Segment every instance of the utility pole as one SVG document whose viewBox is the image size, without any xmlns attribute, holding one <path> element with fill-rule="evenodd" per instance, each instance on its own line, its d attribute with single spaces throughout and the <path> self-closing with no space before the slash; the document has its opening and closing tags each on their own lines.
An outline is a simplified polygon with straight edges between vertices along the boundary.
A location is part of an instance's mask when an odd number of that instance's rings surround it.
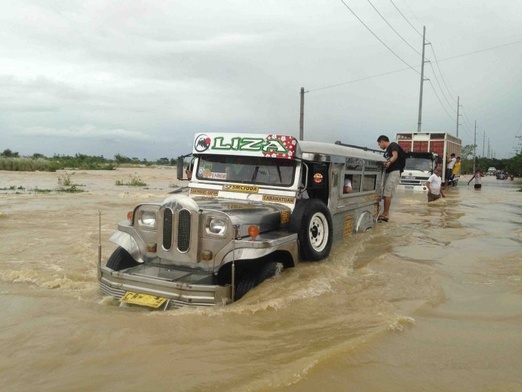
<svg viewBox="0 0 522 392">
<path fill-rule="evenodd" d="M 425 60 L 424 62 L 425 54 L 425 36 L 426 28 L 427 27 L 423 26 L 423 36 L 422 55 L 421 70 L 420 91 L 419 104 L 418 121 L 418 125 L 417 132 L 419 133 L 421 132 L 422 118 L 422 105 L 423 93 L 424 71 L 424 66 Z"/>
<path fill-rule="evenodd" d="M 477 125 L 476 127 L 476 122 L 475 120 L 474 136 L 473 153 L 473 173 L 475 173 L 476 167 L 475 168 L 476 164 L 476 131 Z"/>
<path fill-rule="evenodd" d="M 485 137 L 486 139 L 485 130 L 483 133 L 483 155 L 481 156 L 485 157 Z"/>
<path fill-rule="evenodd" d="M 299 140 L 303 140 L 304 136 L 304 96 L 305 90 L 304 92 L 304 87 L 301 87 L 300 96 L 300 113 L 299 132 Z"/>
<path fill-rule="evenodd" d="M 458 95 L 457 104 L 457 114 L 456 131 L 456 137 L 458 137 L 459 133 L 459 116 L 460 116 L 459 112 L 460 106 L 459 101 L 460 103 L 460 98 Z"/>
</svg>

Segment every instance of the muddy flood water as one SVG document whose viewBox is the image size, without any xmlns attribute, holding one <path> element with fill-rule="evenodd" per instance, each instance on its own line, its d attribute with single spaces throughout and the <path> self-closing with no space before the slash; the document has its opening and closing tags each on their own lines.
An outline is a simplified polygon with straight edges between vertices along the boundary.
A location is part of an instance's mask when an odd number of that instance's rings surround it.
<svg viewBox="0 0 522 392">
<path fill-rule="evenodd" d="M 61 173 L 0 172 L 0 391 L 10 391 L 333 391 L 522 391 L 522 201 L 521 182 L 484 177 L 482 190 L 476 192 L 464 176 L 459 186 L 448 191 L 447 198 L 427 205 L 425 194 L 399 193 L 394 200 L 390 222 L 377 224 L 375 228 L 334 246 L 331 256 L 320 263 L 303 263 L 263 283 L 235 304 L 207 309 L 182 308 L 163 312 L 121 307 L 100 293 L 96 277 L 99 232 L 98 219 L 101 210 L 102 258 L 105 262 L 116 247 L 108 239 L 135 203 L 161 201 L 178 185 L 172 168 L 141 168 L 106 171 L 71 171 L 66 174 L 84 193 L 34 192 L 57 189 Z M 147 187 L 117 186 L 116 182 L 128 182 L 130 178 L 140 178 Z"/>
</svg>

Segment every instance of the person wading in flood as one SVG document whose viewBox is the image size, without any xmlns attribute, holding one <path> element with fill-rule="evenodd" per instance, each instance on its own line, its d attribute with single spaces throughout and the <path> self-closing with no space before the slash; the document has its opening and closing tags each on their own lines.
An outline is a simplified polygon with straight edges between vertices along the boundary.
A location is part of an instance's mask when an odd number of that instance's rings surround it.
<svg viewBox="0 0 522 392">
<path fill-rule="evenodd" d="M 385 181 L 383 193 L 384 205 L 384 211 L 378 218 L 379 221 L 388 222 L 389 218 L 391 203 L 392 198 L 395 192 L 396 188 L 400 181 L 400 175 L 405 166 L 405 152 L 396 142 L 390 142 L 388 137 L 382 134 L 377 140 L 379 147 L 385 151 L 384 156 L 387 160 L 384 164 L 386 171 Z"/>
<path fill-rule="evenodd" d="M 428 203 L 439 199 L 442 195 L 443 199 L 445 196 L 442 190 L 442 182 L 441 175 L 442 171 L 440 168 L 436 168 L 433 174 L 431 175 L 426 183 L 426 186 L 428 190 Z"/>
</svg>

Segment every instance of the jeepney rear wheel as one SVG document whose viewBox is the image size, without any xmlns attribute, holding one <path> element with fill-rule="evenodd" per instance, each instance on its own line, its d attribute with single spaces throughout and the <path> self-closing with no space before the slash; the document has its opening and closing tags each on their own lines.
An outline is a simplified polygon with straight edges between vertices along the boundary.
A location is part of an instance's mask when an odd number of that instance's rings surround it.
<svg viewBox="0 0 522 392">
<path fill-rule="evenodd" d="M 327 206 L 321 201 L 317 199 L 306 199 L 298 202 L 291 217 L 290 224 L 290 231 L 298 234 L 300 254 L 303 260 L 312 261 L 318 261 L 325 258 L 329 255 L 332 246 L 333 238 L 332 218 Z"/>
<path fill-rule="evenodd" d="M 110 257 L 106 264 L 107 267 L 115 271 L 119 271 L 128 268 L 133 267 L 138 265 L 139 263 L 133 259 L 131 255 L 122 247 L 118 247 L 113 253 Z"/>
</svg>

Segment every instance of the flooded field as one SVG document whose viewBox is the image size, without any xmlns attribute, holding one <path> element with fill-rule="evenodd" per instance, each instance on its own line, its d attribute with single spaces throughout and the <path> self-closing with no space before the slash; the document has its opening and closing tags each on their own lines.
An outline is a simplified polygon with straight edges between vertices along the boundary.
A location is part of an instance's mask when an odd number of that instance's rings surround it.
<svg viewBox="0 0 522 392">
<path fill-rule="evenodd" d="M 66 174 L 84 192 L 74 193 L 55 192 L 61 173 L 0 172 L 0 352 L 0 378 L 3 391 L 357 391 L 522 391 L 522 200 L 521 183 L 484 178 L 482 191 L 475 191 L 464 176 L 460 185 L 447 191 L 447 198 L 427 205 L 425 194 L 399 193 L 393 203 L 391 220 L 335 246 L 330 258 L 318 263 L 303 263 L 260 285 L 235 304 L 207 309 L 178 309 L 160 313 L 134 308 L 122 308 L 100 293 L 96 277 L 99 235 L 101 230 L 102 260 L 106 260 L 116 247 L 108 240 L 118 223 L 136 203 L 161 201 L 172 191 L 187 184 L 177 182 L 172 168 L 135 168 L 112 171 L 71 171 Z M 137 177 L 148 185 L 142 187 L 116 186 Z"/>
</svg>

